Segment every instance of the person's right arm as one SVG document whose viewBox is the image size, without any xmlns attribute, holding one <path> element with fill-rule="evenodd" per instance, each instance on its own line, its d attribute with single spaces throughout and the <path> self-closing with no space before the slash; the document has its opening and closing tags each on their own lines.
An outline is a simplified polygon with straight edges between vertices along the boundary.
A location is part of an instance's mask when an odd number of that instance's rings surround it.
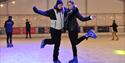
<svg viewBox="0 0 125 63">
<path fill-rule="evenodd" d="M 49 17 L 47 16 L 49 16 L 47 12 L 49 11 L 44 11 L 37 9 L 34 5 L 33 10 L 34 12 L 41 15 Z"/>
<path fill-rule="evenodd" d="M 108 27 L 113 27 L 113 22 L 112 24 Z"/>
<path fill-rule="evenodd" d="M 14 22 L 12 20 L 12 25 L 14 25 Z"/>
</svg>

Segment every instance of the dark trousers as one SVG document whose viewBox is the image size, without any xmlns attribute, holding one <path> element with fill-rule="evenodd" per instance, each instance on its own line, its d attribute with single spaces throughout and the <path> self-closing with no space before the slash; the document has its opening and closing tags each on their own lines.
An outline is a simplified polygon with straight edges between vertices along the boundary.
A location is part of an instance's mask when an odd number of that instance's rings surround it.
<svg viewBox="0 0 125 63">
<path fill-rule="evenodd" d="M 58 60 L 59 50 L 61 38 L 61 30 L 57 30 L 53 28 L 50 28 L 51 38 L 52 39 L 47 39 L 43 40 L 45 41 L 45 44 L 51 44 L 49 45 L 54 44 L 53 59 L 54 61 Z"/>
<path fill-rule="evenodd" d="M 6 37 L 7 45 L 12 44 L 12 32 L 6 32 L 7 38 Z"/>
<path fill-rule="evenodd" d="M 88 37 L 83 36 L 79 38 L 78 37 L 78 31 L 74 30 L 72 31 L 68 31 L 69 38 L 72 46 L 73 56 L 76 57 L 77 55 L 77 49 L 76 45 L 77 45 L 82 41 Z"/>
<path fill-rule="evenodd" d="M 30 39 L 31 37 L 31 31 L 30 30 L 26 30 L 26 38 L 28 38 L 28 34 Z"/>
</svg>

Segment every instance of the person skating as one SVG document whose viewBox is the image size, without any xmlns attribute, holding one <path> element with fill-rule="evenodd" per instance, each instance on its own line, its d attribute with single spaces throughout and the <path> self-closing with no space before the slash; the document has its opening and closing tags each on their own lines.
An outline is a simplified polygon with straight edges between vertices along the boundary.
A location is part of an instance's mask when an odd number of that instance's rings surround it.
<svg viewBox="0 0 125 63">
<path fill-rule="evenodd" d="M 113 20 L 113 22 L 111 26 L 109 27 L 112 27 L 113 32 L 112 33 L 112 39 L 113 41 L 116 36 L 116 40 L 119 40 L 119 38 L 117 34 L 118 30 L 117 29 L 118 25 L 117 25 L 115 20 Z"/>
<path fill-rule="evenodd" d="M 69 1 L 67 2 L 68 8 L 65 13 L 66 17 L 65 18 L 65 27 L 68 31 L 68 33 L 72 47 L 73 53 L 73 59 L 68 62 L 71 63 L 78 63 L 77 53 L 77 49 L 76 45 L 77 45 L 82 41 L 89 38 L 90 37 L 94 38 L 95 40 L 96 36 L 96 35 L 93 30 L 90 29 L 86 34 L 79 38 L 78 37 L 79 26 L 77 22 L 77 18 L 82 21 L 84 22 L 90 20 L 91 20 L 96 16 L 93 16 L 83 17 L 80 13 L 78 9 L 75 5 L 73 1 Z"/>
<path fill-rule="evenodd" d="M 62 0 L 57 0 L 56 4 L 55 4 L 54 8 L 47 10 L 48 11 L 44 11 L 37 9 L 34 5 L 33 9 L 35 13 L 48 17 L 51 19 L 51 28 L 50 26 L 51 39 L 46 39 L 42 40 L 41 44 L 41 48 L 44 48 L 46 44 L 54 44 L 53 58 L 53 62 L 56 63 L 61 63 L 61 62 L 58 58 L 59 53 L 59 49 L 61 40 L 61 36 L 62 30 L 64 26 L 64 13 L 63 4 Z"/>
<path fill-rule="evenodd" d="M 26 19 L 26 24 L 25 22 L 26 28 L 26 38 L 28 38 L 28 34 L 30 39 L 31 37 L 31 25 L 28 19 Z"/>
<path fill-rule="evenodd" d="M 4 28 L 5 28 L 7 39 L 6 37 L 7 44 L 7 48 L 12 47 L 13 47 L 12 38 L 13 31 L 13 27 L 14 23 L 12 19 L 12 16 L 9 16 L 7 21 L 5 21 Z"/>
</svg>

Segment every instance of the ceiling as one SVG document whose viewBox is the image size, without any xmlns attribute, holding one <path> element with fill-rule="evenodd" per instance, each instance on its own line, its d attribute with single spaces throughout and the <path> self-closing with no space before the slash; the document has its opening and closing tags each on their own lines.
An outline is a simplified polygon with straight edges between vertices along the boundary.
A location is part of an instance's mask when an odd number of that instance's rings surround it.
<svg viewBox="0 0 125 63">
<path fill-rule="evenodd" d="M 0 0 L 0 3 L 8 1 L 9 0 Z"/>
</svg>

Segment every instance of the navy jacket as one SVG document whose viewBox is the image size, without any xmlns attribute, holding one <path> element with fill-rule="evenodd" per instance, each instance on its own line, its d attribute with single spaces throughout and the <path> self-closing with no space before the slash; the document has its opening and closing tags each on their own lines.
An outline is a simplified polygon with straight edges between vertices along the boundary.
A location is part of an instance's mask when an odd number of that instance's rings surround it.
<svg viewBox="0 0 125 63">
<path fill-rule="evenodd" d="M 83 17 L 80 13 L 77 7 L 74 7 L 72 10 L 68 9 L 66 11 L 64 15 L 66 15 L 65 18 L 65 28 L 69 30 L 70 31 L 78 31 L 79 30 L 79 26 L 77 21 L 77 17 L 80 21 L 86 22 L 85 21 L 91 20 L 90 16 L 86 17 Z"/>
<path fill-rule="evenodd" d="M 30 31 L 30 29 L 31 27 L 29 22 L 24 23 L 26 24 L 26 31 Z"/>
<path fill-rule="evenodd" d="M 115 23 L 114 22 L 111 26 L 113 29 L 113 31 L 118 32 L 117 27 L 119 26 Z"/>
<path fill-rule="evenodd" d="M 57 18 L 56 17 L 56 13 L 55 15 L 54 9 L 50 9 L 46 11 L 39 10 L 35 7 L 34 6 L 33 10 L 35 13 L 48 17 L 52 20 L 56 20 Z"/>
<path fill-rule="evenodd" d="M 8 32 L 13 32 L 13 28 L 14 22 L 10 19 L 9 19 L 5 22 L 4 27 L 7 33 Z"/>
<path fill-rule="evenodd" d="M 86 21 L 91 20 L 90 16 L 86 17 L 83 17 L 79 12 L 78 8 L 74 7 L 72 10 L 71 14 L 70 11 L 70 10 L 66 8 L 64 8 L 64 16 L 65 24 L 64 22 L 65 26 L 64 27 L 69 30 L 77 30 L 79 26 L 77 22 L 77 18 L 81 20 L 82 21 Z M 45 16 L 49 17 L 51 20 L 56 20 L 56 16 L 54 10 L 55 9 L 50 9 L 46 11 L 38 10 L 35 6 L 33 9 L 35 13 Z"/>
</svg>

